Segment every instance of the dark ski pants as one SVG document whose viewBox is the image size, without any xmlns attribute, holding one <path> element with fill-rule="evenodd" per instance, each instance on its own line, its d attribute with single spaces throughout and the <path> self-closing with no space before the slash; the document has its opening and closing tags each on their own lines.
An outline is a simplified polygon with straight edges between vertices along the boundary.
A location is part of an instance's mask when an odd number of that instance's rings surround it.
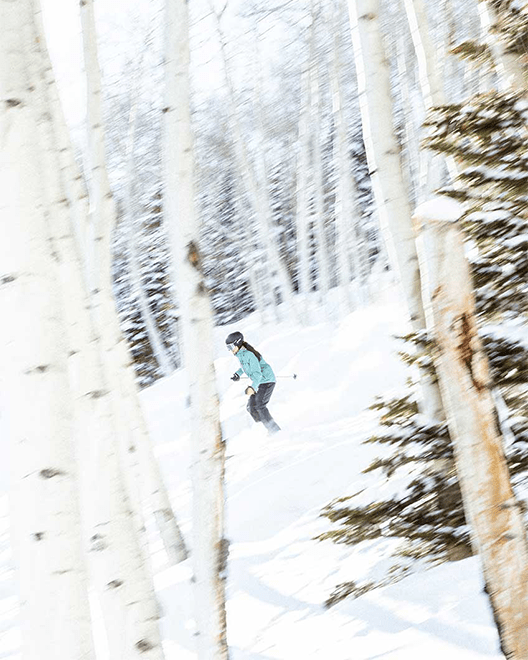
<svg viewBox="0 0 528 660">
<path fill-rule="evenodd" d="M 255 394 L 250 396 L 248 400 L 247 409 L 255 422 L 262 422 L 270 434 L 280 431 L 280 427 L 271 416 L 267 407 L 267 405 L 270 399 L 275 386 L 274 382 L 270 383 L 262 383 Z"/>
</svg>

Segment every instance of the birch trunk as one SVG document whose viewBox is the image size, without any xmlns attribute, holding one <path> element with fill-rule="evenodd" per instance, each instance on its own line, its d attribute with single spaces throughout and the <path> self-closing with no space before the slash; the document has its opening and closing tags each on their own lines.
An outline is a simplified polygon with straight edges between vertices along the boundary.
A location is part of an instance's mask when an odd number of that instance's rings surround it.
<svg viewBox="0 0 528 660">
<path fill-rule="evenodd" d="M 405 166 L 406 177 L 409 182 L 410 198 L 413 202 L 417 199 L 421 199 L 424 193 L 427 169 L 424 163 L 426 158 L 424 152 L 420 150 L 420 140 L 418 128 L 422 122 L 422 118 L 418 118 L 418 114 L 422 109 L 412 96 L 411 87 L 414 92 L 413 67 L 414 63 L 410 64 L 408 60 L 408 49 L 407 34 L 403 33 L 398 36 L 395 46 L 395 56 L 397 64 L 397 85 L 401 100 L 403 116 L 403 135 L 402 162 Z"/>
<path fill-rule="evenodd" d="M 10 413 L 13 466 L 12 514 L 19 532 L 19 563 L 24 659 L 31 660 L 52 657 L 58 660 L 95 659 L 83 553 L 72 403 L 68 375 L 68 351 L 60 285 L 61 262 L 49 230 L 65 210 L 64 200 L 45 186 L 49 154 L 42 151 L 45 110 L 42 104 L 41 62 L 32 29 L 34 6 L 30 0 L 15 2 L 0 0 L 0 95 L 2 102 L 0 113 L 0 180 L 2 184 L 2 203 L 0 207 L 0 300 L 3 318 L 0 328 L 0 362 L 6 388 L 1 397 Z"/>
<path fill-rule="evenodd" d="M 426 10 L 423 0 L 404 0 L 404 4 L 418 65 L 419 81 L 423 100 L 426 111 L 444 105 L 446 101 L 442 80 L 439 70 L 435 47 L 430 37 L 430 32 Z M 424 170 L 421 174 L 423 182 L 423 190 L 424 196 L 431 196 L 442 184 L 442 174 L 444 157 L 426 150 L 424 156 Z M 456 175 L 456 166 L 454 160 L 452 157 L 445 159 L 450 174 L 453 179 Z"/>
<path fill-rule="evenodd" d="M 511 9 L 507 6 L 511 3 L 504 0 L 480 0 L 479 7 L 481 23 L 485 31 L 487 43 L 491 51 L 498 77 L 500 86 L 503 91 L 510 89 L 517 91 L 526 92 L 528 88 L 528 75 L 522 62 L 517 54 L 509 52 L 506 45 L 500 37 L 501 20 Z"/>
<path fill-rule="evenodd" d="M 188 6 L 186 0 L 166 0 L 165 95 L 163 149 L 164 181 L 164 206 L 169 223 L 169 229 L 176 270 L 177 284 L 182 311 L 184 359 L 190 386 L 192 428 L 193 530 L 194 589 L 198 660 L 226 660 L 229 656 L 226 633 L 225 584 L 227 565 L 228 544 L 224 536 L 224 503 L 225 447 L 220 424 L 218 396 L 216 390 L 213 347 L 213 315 L 198 245 L 199 227 L 194 196 L 194 158 L 190 108 L 189 73 L 189 39 Z"/>
<path fill-rule="evenodd" d="M 344 106 L 341 79 L 342 66 L 340 29 L 342 16 L 342 11 L 334 11 L 332 30 L 333 28 L 332 60 L 330 70 L 330 81 L 332 93 L 335 137 L 335 159 L 337 174 L 336 207 L 335 211 L 337 258 L 337 272 L 339 286 L 343 293 L 343 310 L 349 313 L 359 302 L 366 303 L 365 289 L 368 269 L 364 243 L 358 239 L 359 233 L 359 223 L 356 186 L 349 154 L 348 133 L 344 113 Z M 354 295 L 350 288 L 354 286 Z"/>
<path fill-rule="evenodd" d="M 138 235 L 139 231 L 135 231 L 133 206 L 134 200 L 135 161 L 134 156 L 134 148 L 136 128 L 137 106 L 137 101 L 131 97 L 131 108 L 129 120 L 129 132 L 126 151 L 127 187 L 125 206 L 125 216 L 126 232 L 125 241 L 130 254 L 130 271 L 133 288 L 133 292 L 138 303 L 139 309 L 147 334 L 151 348 L 159 368 L 164 377 L 169 376 L 174 370 L 149 305 L 146 293 L 143 287 L 138 249 Z"/>
<path fill-rule="evenodd" d="M 89 295 L 83 280 L 80 255 L 77 250 L 64 185 L 68 170 L 61 168 L 60 136 L 56 128 L 60 122 L 54 115 L 54 85 L 39 16 L 35 24 L 34 43 L 40 48 L 43 138 L 48 157 L 44 169 L 48 193 L 61 202 L 63 212 L 56 215 L 50 235 L 60 269 L 70 356 L 70 374 L 76 414 L 76 432 L 80 440 L 80 455 L 83 459 L 84 507 L 89 539 L 90 562 L 106 619 L 109 651 L 116 657 L 140 658 L 145 656 L 161 660 L 163 656 L 157 620 L 157 605 L 152 584 L 152 577 L 146 568 L 136 534 L 120 470 L 116 438 L 120 432 L 121 426 L 115 414 L 111 392 L 105 380 L 99 338 L 93 324 Z"/>
<path fill-rule="evenodd" d="M 310 323 L 310 304 L 311 278 L 309 235 L 309 206 L 308 202 L 309 188 L 310 141 L 309 120 L 310 90 L 309 60 L 302 74 L 301 83 L 301 92 L 297 147 L 296 215 L 297 253 L 297 269 L 298 291 L 301 302 L 301 318 L 305 324 Z"/>
<path fill-rule="evenodd" d="M 461 215 L 460 207 L 452 201 L 454 211 L 438 213 L 438 200 L 423 205 L 416 210 L 416 223 L 422 231 L 420 257 L 422 271 L 427 274 L 424 283 L 424 298 L 427 302 L 427 327 L 438 346 L 436 366 L 448 415 L 448 423 L 455 450 L 455 456 L 466 516 L 470 524 L 473 544 L 480 555 L 487 589 L 497 625 L 503 652 L 507 658 L 522 660 L 528 657 L 528 549 L 522 511 L 512 489 L 490 386 L 489 367 L 476 328 L 474 299 L 469 267 L 465 257 L 462 236 L 455 220 Z"/>
<path fill-rule="evenodd" d="M 237 168 L 243 185 L 257 220 L 257 230 L 260 243 L 263 247 L 270 270 L 275 274 L 282 295 L 282 299 L 286 304 L 289 314 L 297 315 L 292 282 L 286 267 L 282 261 L 274 235 L 272 223 L 272 214 L 267 183 L 267 179 L 260 187 L 250 162 L 234 96 L 234 86 L 227 60 L 225 39 L 220 24 L 220 18 L 211 3 L 212 10 L 216 18 L 219 37 L 221 54 L 226 82 L 226 90 L 228 98 L 228 109 L 230 126 L 233 136 Z"/>
<path fill-rule="evenodd" d="M 93 287 L 92 296 L 94 315 L 107 358 L 105 364 L 109 385 L 117 398 L 116 411 L 122 421 L 122 425 L 128 426 L 128 434 L 123 428 L 120 436 L 122 441 L 121 454 L 129 458 L 131 471 L 140 473 L 143 499 L 156 520 L 169 560 L 174 564 L 187 558 L 187 552 L 182 535 L 172 509 L 151 444 L 140 404 L 131 357 L 120 329 L 112 291 L 111 260 L 111 240 L 116 218 L 116 212 L 106 168 L 101 100 L 101 78 L 98 60 L 93 4 L 93 0 L 82 0 L 81 8 L 85 65 L 87 73 L 89 138 L 90 150 L 89 161 L 90 175 L 91 229 L 87 234 L 92 237 L 91 252 L 96 256 L 88 261 L 92 267 L 89 277 Z M 134 493 L 130 493 L 131 501 L 135 501 Z M 136 516 L 142 515 L 138 508 Z M 137 462 L 142 466 L 138 471 Z"/>
<path fill-rule="evenodd" d="M 385 55 L 379 24 L 379 0 L 349 0 L 350 17 L 357 75 L 364 140 L 378 214 L 392 266 L 399 278 L 413 330 L 425 329 L 425 316 L 422 303 L 420 277 L 407 184 L 404 179 L 399 146 L 393 125 L 391 92 L 388 62 Z M 442 419 L 442 404 L 438 390 L 426 373 L 421 373 L 421 387 L 423 395 L 422 409 L 431 419 Z"/>
<path fill-rule="evenodd" d="M 321 65 L 319 61 L 317 46 L 317 24 L 318 20 L 316 3 L 312 0 L 312 28 L 309 69 L 310 75 L 310 114 L 312 157 L 312 164 L 314 199 L 314 225 L 317 248 L 316 253 L 317 267 L 317 283 L 321 306 L 326 306 L 328 302 L 328 296 L 331 286 L 330 270 L 328 252 L 328 245 L 326 237 L 324 191 L 324 176 L 321 143 L 321 116 L 322 112 L 321 91 Z"/>
</svg>

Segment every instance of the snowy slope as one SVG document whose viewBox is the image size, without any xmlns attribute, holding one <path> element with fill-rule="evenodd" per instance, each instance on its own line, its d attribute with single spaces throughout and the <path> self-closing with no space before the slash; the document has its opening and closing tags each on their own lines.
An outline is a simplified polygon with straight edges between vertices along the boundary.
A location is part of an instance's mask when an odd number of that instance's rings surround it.
<svg viewBox="0 0 528 660">
<path fill-rule="evenodd" d="M 397 584 L 340 604 L 328 610 L 322 604 L 337 583 L 349 580 L 362 581 L 387 561 L 387 545 L 372 542 L 354 549 L 313 541 L 313 537 L 328 529 L 328 522 L 318 516 L 322 507 L 335 497 L 358 491 L 367 486 L 374 495 L 387 485 L 361 473 L 378 449 L 361 444 L 375 429 L 375 415 L 366 409 L 376 394 L 401 388 L 408 374 L 395 355 L 394 334 L 406 331 L 402 306 L 393 301 L 353 313 L 338 325 L 325 322 L 303 329 L 284 323 L 264 326 L 256 316 L 234 326 L 216 329 L 217 375 L 222 407 L 222 424 L 227 443 L 227 535 L 231 543 L 228 583 L 228 626 L 232 660 L 373 660 L 377 658 L 408 660 L 449 656 L 450 660 L 494 660 L 502 658 L 476 560 L 472 559 L 414 575 Z M 175 509 L 188 540 L 191 544 L 189 443 L 184 373 L 179 372 L 143 392 L 142 401 Z M 284 431 L 270 439 L 245 411 L 244 382 L 234 383 L 228 379 L 239 364 L 225 349 L 224 338 L 232 329 L 239 329 L 273 366 L 277 375 L 298 374 L 297 379 L 280 378 L 269 407 Z M 160 542 L 153 536 L 157 587 L 164 610 L 163 626 L 168 660 L 194 660 L 190 562 L 168 569 Z M 18 642 L 6 528 L 0 529 L 0 557 L 5 561 L 0 574 L 0 658 L 15 658 Z"/>
</svg>

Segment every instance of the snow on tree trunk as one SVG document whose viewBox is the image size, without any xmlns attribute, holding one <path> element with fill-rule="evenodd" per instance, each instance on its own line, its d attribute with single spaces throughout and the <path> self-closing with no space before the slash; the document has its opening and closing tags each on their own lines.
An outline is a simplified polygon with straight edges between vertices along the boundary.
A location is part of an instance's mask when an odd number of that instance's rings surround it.
<svg viewBox="0 0 528 660">
<path fill-rule="evenodd" d="M 190 387 L 192 427 L 193 532 L 194 541 L 193 548 L 194 582 L 198 659 L 203 660 L 226 660 L 229 656 L 226 633 L 225 584 L 227 565 L 228 544 L 224 536 L 224 505 L 225 443 L 222 437 L 214 366 L 213 315 L 198 245 L 199 227 L 194 196 L 194 152 L 190 112 L 188 6 L 186 0 L 166 0 L 165 98 L 163 148 L 164 186 L 164 204 L 176 268 L 175 277 L 182 313 L 184 360 Z"/>
<path fill-rule="evenodd" d="M 420 277 L 407 183 L 404 179 L 399 146 L 393 124 L 389 64 L 386 58 L 379 23 L 380 0 L 349 0 L 349 6 L 364 140 L 379 219 L 392 266 L 398 275 L 406 303 L 413 330 L 422 330 L 425 326 L 425 316 L 422 303 Z M 423 395 L 422 409 L 431 419 L 442 419 L 442 404 L 437 387 L 424 371 L 421 375 L 421 387 Z"/>
<path fill-rule="evenodd" d="M 129 467 L 134 473 L 139 472 L 142 498 L 154 516 L 169 559 L 174 564 L 186 559 L 187 553 L 183 538 L 172 509 L 153 449 L 140 405 L 132 360 L 119 326 L 118 317 L 112 292 L 111 259 L 112 233 L 116 218 L 116 210 L 108 179 L 105 157 L 101 93 L 101 77 L 98 60 L 93 4 L 93 0 L 82 0 L 81 9 L 85 63 L 88 91 L 89 150 L 91 231 L 87 233 L 92 239 L 89 267 L 93 266 L 89 278 L 92 285 L 92 307 L 106 358 L 107 379 L 115 397 L 120 397 L 115 409 L 123 425 L 128 425 L 128 433 L 121 429 L 120 438 L 128 445 L 122 448 L 121 454 L 129 459 Z M 136 500 L 133 493 L 129 493 L 132 503 Z M 142 515 L 138 509 L 136 516 Z"/>
<path fill-rule="evenodd" d="M 51 657 L 61 660 L 95 659 L 92 637 L 86 574 L 83 555 L 74 424 L 68 374 L 68 346 L 66 340 L 61 275 L 64 266 L 49 231 L 67 210 L 63 197 L 53 185 L 53 173 L 47 170 L 50 154 L 44 150 L 43 126 L 46 120 L 42 99 L 42 82 L 37 42 L 33 34 L 33 2 L 0 0 L 0 95 L 2 102 L 0 113 L 0 180 L 2 188 L 2 203 L 0 207 L 0 301 L 2 313 L 0 328 L 0 368 L 7 386 L 0 396 L 9 412 L 13 465 L 12 516 L 18 531 L 19 567 L 24 659 L 35 660 Z"/>
<path fill-rule="evenodd" d="M 485 30 L 486 40 L 491 52 L 497 72 L 500 86 L 504 90 L 511 89 L 518 91 L 526 92 L 528 88 L 528 74 L 519 56 L 515 53 L 509 51 L 507 46 L 501 37 L 501 23 L 507 18 L 507 14 L 511 11 L 509 0 L 480 0 L 479 5 L 481 23 Z"/>
<path fill-rule="evenodd" d="M 259 186 L 249 158 L 245 139 L 243 135 L 235 98 L 234 86 L 227 59 L 225 39 L 220 24 L 220 18 L 212 6 L 213 12 L 216 18 L 226 85 L 226 91 L 228 99 L 228 111 L 230 127 L 233 137 L 237 168 L 248 198 L 256 217 L 259 242 L 262 246 L 266 256 L 267 268 L 276 276 L 282 297 L 289 314 L 296 316 L 297 311 L 291 279 L 286 267 L 281 258 L 274 234 L 272 219 L 272 211 L 269 197 L 267 177 Z"/>
<path fill-rule="evenodd" d="M 480 555 L 487 589 L 499 632 L 503 653 L 509 658 L 520 660 L 528 657 L 528 547 L 521 508 L 513 492 L 502 443 L 502 438 L 490 388 L 491 383 L 488 364 L 476 327 L 474 298 L 469 267 L 465 257 L 463 239 L 456 222 L 461 214 L 461 207 L 453 201 L 435 199 L 420 206 L 416 211 L 415 220 L 420 231 L 420 262 L 424 278 L 424 298 L 426 302 L 428 329 L 437 344 L 435 363 L 447 411 L 450 434 L 453 440 L 458 476 L 461 486 L 465 513 L 471 528 L 473 545 Z"/>
</svg>

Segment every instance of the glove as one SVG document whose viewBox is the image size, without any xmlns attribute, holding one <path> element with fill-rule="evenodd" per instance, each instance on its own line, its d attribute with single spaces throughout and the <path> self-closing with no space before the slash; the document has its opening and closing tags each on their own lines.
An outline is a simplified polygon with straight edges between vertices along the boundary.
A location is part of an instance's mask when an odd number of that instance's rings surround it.
<svg viewBox="0 0 528 660">
<path fill-rule="evenodd" d="M 250 386 L 248 386 L 245 391 L 245 394 L 248 395 L 254 395 L 255 393 L 254 389 Z"/>
<path fill-rule="evenodd" d="M 236 381 L 240 380 L 240 376 L 239 374 L 235 372 L 231 377 L 231 380 Z"/>
</svg>

